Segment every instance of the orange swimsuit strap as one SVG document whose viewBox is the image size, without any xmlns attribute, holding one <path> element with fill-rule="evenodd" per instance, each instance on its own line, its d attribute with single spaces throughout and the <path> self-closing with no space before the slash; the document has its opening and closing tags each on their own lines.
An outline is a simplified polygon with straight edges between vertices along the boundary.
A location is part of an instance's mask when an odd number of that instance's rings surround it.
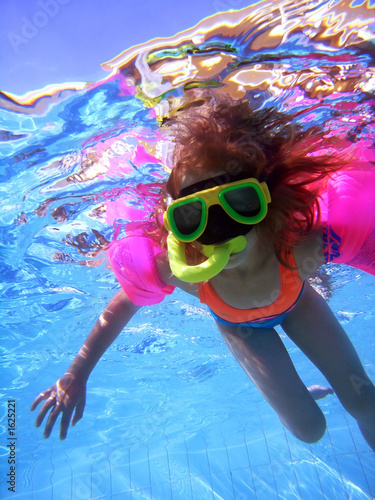
<svg viewBox="0 0 375 500">
<path fill-rule="evenodd" d="M 244 323 L 261 321 L 271 319 L 289 311 L 294 306 L 298 299 L 303 288 L 303 282 L 300 278 L 297 270 L 291 270 L 286 268 L 279 263 L 280 279 L 280 291 L 278 296 L 273 303 L 259 308 L 243 309 L 238 309 L 231 306 L 222 300 L 212 287 L 210 282 L 199 283 L 199 294 L 200 302 L 206 304 L 219 317 L 226 321 L 234 323 Z M 294 257 L 290 256 L 290 264 L 295 267 Z"/>
</svg>

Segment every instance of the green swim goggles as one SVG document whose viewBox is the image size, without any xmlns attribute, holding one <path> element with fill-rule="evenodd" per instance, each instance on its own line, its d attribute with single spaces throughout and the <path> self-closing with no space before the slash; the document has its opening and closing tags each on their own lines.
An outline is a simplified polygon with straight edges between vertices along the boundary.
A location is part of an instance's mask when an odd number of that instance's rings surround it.
<svg viewBox="0 0 375 500">
<path fill-rule="evenodd" d="M 164 224 L 167 230 L 172 232 L 178 240 L 187 243 L 197 240 L 206 229 L 208 221 L 208 209 L 213 205 L 220 205 L 231 218 L 240 223 L 251 225 L 257 224 L 265 218 L 271 198 L 266 182 L 259 182 L 255 177 L 213 187 L 178 199 L 171 202 L 163 216 Z"/>
</svg>

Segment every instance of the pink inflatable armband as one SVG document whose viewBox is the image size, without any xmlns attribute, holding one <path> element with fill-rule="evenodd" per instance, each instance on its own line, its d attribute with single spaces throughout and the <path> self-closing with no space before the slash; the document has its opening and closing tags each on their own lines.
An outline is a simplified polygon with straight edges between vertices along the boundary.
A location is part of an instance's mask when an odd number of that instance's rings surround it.
<svg viewBox="0 0 375 500">
<path fill-rule="evenodd" d="M 346 170 L 335 174 L 328 184 L 327 191 L 323 194 L 321 203 L 322 219 L 325 223 L 324 246 L 326 262 L 344 263 L 363 270 L 371 274 L 375 274 L 375 170 Z"/>
<path fill-rule="evenodd" d="M 140 306 L 160 303 L 164 299 L 165 295 L 173 293 L 174 287 L 164 283 L 159 274 L 156 264 L 156 256 L 161 253 L 161 249 L 155 241 L 143 234 L 132 234 L 122 239 L 112 242 L 107 252 L 114 273 L 119 282 L 131 301 L 136 305 Z"/>
</svg>

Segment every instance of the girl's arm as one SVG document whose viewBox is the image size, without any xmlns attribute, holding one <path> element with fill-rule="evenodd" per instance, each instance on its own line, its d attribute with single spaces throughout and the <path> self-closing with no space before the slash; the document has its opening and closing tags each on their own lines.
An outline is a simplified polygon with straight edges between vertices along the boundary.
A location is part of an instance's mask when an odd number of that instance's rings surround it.
<svg viewBox="0 0 375 500">
<path fill-rule="evenodd" d="M 45 400 L 36 419 L 36 426 L 39 427 L 48 411 L 52 408 L 45 427 L 44 437 L 49 437 L 58 416 L 62 413 L 60 432 L 60 438 L 65 439 L 74 409 L 75 413 L 72 421 L 72 425 L 82 418 L 86 397 L 86 384 L 89 376 L 98 361 L 140 307 L 133 304 L 122 289 L 113 297 L 104 310 L 88 336 L 85 342 L 65 374 L 52 386 L 37 397 L 31 407 L 32 412 L 41 401 Z"/>
</svg>

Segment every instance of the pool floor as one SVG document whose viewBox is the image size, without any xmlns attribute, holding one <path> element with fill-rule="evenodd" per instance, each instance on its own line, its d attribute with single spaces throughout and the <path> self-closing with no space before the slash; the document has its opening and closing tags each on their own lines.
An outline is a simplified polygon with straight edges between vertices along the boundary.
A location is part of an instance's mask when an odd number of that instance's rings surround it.
<svg viewBox="0 0 375 500">
<path fill-rule="evenodd" d="M 331 411 L 326 413 L 329 430 L 320 442 L 311 446 L 300 442 L 285 430 L 273 413 L 263 411 L 266 406 L 260 405 L 259 420 L 251 423 L 251 429 L 225 433 L 225 425 L 220 436 L 198 434 L 165 439 L 159 443 L 122 449 L 116 441 L 95 443 L 91 438 L 89 431 L 79 432 L 77 427 L 71 432 L 70 439 L 79 439 L 81 445 L 87 446 L 87 460 L 83 461 L 80 449 L 65 454 L 58 438 L 49 439 L 49 454 L 42 462 L 37 460 L 41 450 L 35 449 L 35 462 L 30 464 L 24 474 L 23 485 L 19 484 L 18 493 L 8 498 L 40 500 L 48 499 L 59 500 L 117 499 L 121 500 L 150 499 L 160 500 L 179 499 L 257 499 L 261 500 L 291 499 L 316 500 L 371 499 L 375 497 L 375 454 L 371 452 L 359 432 L 353 419 L 340 410 L 340 404 L 333 402 L 334 395 L 330 402 Z M 44 448 L 44 439 L 40 445 Z"/>
<path fill-rule="evenodd" d="M 35 414 L 28 410 L 36 394 L 63 374 L 81 342 L 81 331 L 75 325 L 87 324 L 88 306 L 79 309 L 84 316 L 74 316 L 73 335 L 66 335 L 52 324 L 48 339 L 59 335 L 56 345 L 48 343 L 45 336 L 37 337 L 18 354 L 11 351 L 4 366 L 2 382 L 12 388 L 6 393 L 17 401 L 17 465 L 16 494 L 9 493 L 3 480 L 0 486 L 0 499 L 45 500 L 135 500 L 142 499 L 165 500 L 240 500 L 300 499 L 305 500 L 369 500 L 375 498 L 375 455 L 364 440 L 353 418 L 346 413 L 335 394 L 318 402 L 327 420 L 327 432 L 321 441 L 313 445 L 302 443 L 289 433 L 231 355 L 213 327 L 211 319 L 192 298 L 177 293 L 161 305 L 142 311 L 98 364 L 88 384 L 87 402 L 83 419 L 69 431 L 67 439 L 61 443 L 58 437 L 58 423 L 49 440 L 42 439 L 42 429 L 34 429 Z M 375 290 L 372 277 L 362 276 L 361 281 L 350 281 L 351 273 L 344 274 L 347 283 L 337 290 L 330 304 L 344 325 L 358 352 L 370 377 L 374 381 L 373 305 Z M 305 385 L 328 383 L 284 334 L 283 340 Z M 7 450 L 2 447 L 1 471 L 5 471 Z M 1 420 L 4 444 L 5 411 Z"/>
</svg>

